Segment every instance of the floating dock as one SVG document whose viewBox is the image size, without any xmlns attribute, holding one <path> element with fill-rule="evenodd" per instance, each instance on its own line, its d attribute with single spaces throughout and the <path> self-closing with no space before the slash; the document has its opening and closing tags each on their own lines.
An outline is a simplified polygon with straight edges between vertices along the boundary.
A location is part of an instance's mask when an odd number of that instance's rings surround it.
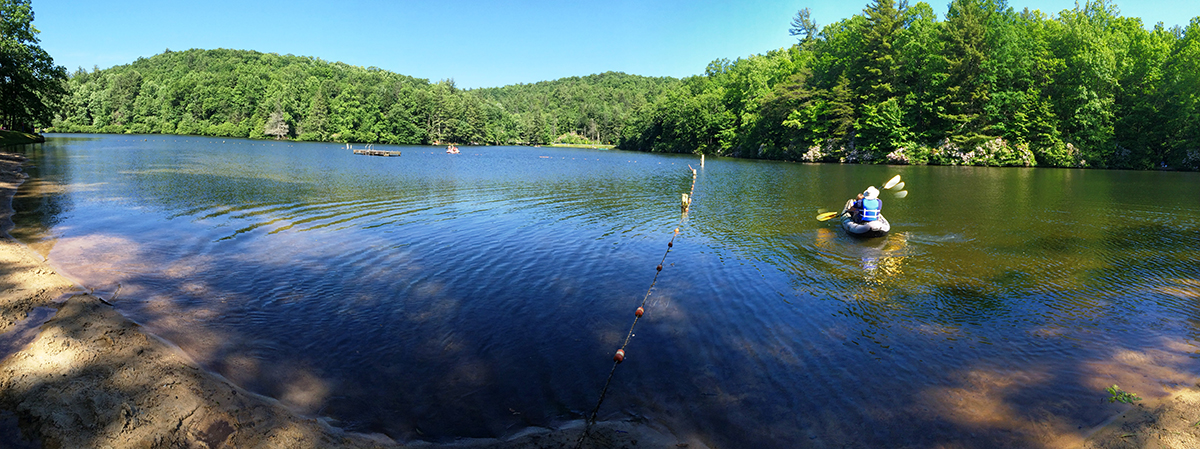
<svg viewBox="0 0 1200 449">
<path fill-rule="evenodd" d="M 388 157 L 401 156 L 401 151 L 391 151 L 368 149 L 356 149 L 352 152 L 357 155 L 379 156 Z"/>
</svg>

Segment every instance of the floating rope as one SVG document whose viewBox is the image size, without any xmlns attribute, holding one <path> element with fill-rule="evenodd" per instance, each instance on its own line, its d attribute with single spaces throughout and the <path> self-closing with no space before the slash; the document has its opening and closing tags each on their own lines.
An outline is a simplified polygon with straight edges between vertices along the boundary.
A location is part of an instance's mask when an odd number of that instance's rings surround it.
<svg viewBox="0 0 1200 449">
<path fill-rule="evenodd" d="M 644 313 L 647 301 L 663 269 L 667 255 L 671 252 L 675 238 L 679 235 L 681 227 L 686 221 L 696 183 L 697 171 L 688 164 L 693 176 L 691 188 L 688 194 L 682 195 L 682 212 L 680 221 L 667 245 L 667 249 L 656 268 L 656 273 L 641 303 L 634 313 L 635 317 L 624 341 L 613 357 L 613 365 L 601 391 L 598 401 L 590 416 L 585 422 L 585 429 L 574 448 L 580 449 L 590 433 L 590 429 L 595 423 L 598 412 L 605 398 L 608 389 L 614 376 L 616 368 L 625 358 L 625 350 L 634 334 L 635 327 Z"/>
</svg>

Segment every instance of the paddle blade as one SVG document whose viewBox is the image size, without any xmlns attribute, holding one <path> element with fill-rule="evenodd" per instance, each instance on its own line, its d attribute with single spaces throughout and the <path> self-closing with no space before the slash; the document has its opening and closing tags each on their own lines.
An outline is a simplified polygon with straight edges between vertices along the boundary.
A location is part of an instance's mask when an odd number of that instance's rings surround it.
<svg viewBox="0 0 1200 449">
<path fill-rule="evenodd" d="M 899 183 L 894 186 L 894 188 L 898 191 L 903 190 L 905 185 L 904 181 Z"/>
<path fill-rule="evenodd" d="M 842 213 L 838 212 L 826 212 L 828 213 L 823 213 L 816 216 L 817 221 L 826 221 L 836 217 Z"/>
<path fill-rule="evenodd" d="M 895 195 L 896 198 L 904 198 L 907 196 L 908 192 L 907 190 L 903 190 L 903 191 L 896 192 Z"/>
<path fill-rule="evenodd" d="M 885 190 L 893 188 L 898 183 L 902 180 L 900 175 L 895 176 L 885 183 L 884 188 Z"/>
</svg>

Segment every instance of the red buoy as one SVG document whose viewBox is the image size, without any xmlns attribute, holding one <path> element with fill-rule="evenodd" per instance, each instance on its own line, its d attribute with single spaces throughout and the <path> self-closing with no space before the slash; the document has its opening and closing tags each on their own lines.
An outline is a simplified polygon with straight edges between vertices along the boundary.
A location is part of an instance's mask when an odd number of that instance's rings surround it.
<svg viewBox="0 0 1200 449">
<path fill-rule="evenodd" d="M 644 308 L 643 307 L 639 307 L 635 312 L 635 316 L 638 317 L 639 317 L 643 316 L 644 312 Z"/>
<path fill-rule="evenodd" d="M 661 271 L 663 268 L 661 264 L 657 266 L 657 271 Z"/>
<path fill-rule="evenodd" d="M 615 354 L 613 358 L 615 362 L 619 363 L 623 362 L 625 355 L 625 353 L 623 349 L 618 349 Z"/>
<path fill-rule="evenodd" d="M 673 242 L 668 242 L 668 246 L 669 248 L 673 247 Z"/>
</svg>

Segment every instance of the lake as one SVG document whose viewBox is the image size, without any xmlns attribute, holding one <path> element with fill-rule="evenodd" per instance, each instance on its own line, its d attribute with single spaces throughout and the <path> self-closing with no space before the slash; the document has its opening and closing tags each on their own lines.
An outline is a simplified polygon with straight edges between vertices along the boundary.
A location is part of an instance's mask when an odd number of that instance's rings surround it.
<svg viewBox="0 0 1200 449">
<path fill-rule="evenodd" d="M 1129 406 L 1109 403 L 1108 385 L 1152 399 L 1197 380 L 1200 325 L 1200 173 L 1055 169 L 811 164 L 714 158 L 658 154 L 566 148 L 464 147 L 454 156 L 437 147 L 374 147 L 404 153 L 399 157 L 355 156 L 344 145 L 151 135 L 48 135 L 47 143 L 14 148 L 30 157 L 30 178 L 15 201 L 14 235 L 47 257 L 53 265 L 201 363 L 243 387 L 278 399 L 303 413 L 331 417 L 348 430 L 384 433 L 400 441 L 507 436 L 532 426 L 557 426 L 590 415 L 643 298 L 647 304 L 598 414 L 601 420 L 635 420 L 719 447 L 1026 447 L 1073 439 Z M 841 208 L 846 199 L 899 173 L 909 195 L 882 194 L 890 235 L 858 240 L 816 214 Z M 689 165 L 697 170 L 692 208 L 683 217 L 679 198 L 693 186 Z"/>
</svg>

